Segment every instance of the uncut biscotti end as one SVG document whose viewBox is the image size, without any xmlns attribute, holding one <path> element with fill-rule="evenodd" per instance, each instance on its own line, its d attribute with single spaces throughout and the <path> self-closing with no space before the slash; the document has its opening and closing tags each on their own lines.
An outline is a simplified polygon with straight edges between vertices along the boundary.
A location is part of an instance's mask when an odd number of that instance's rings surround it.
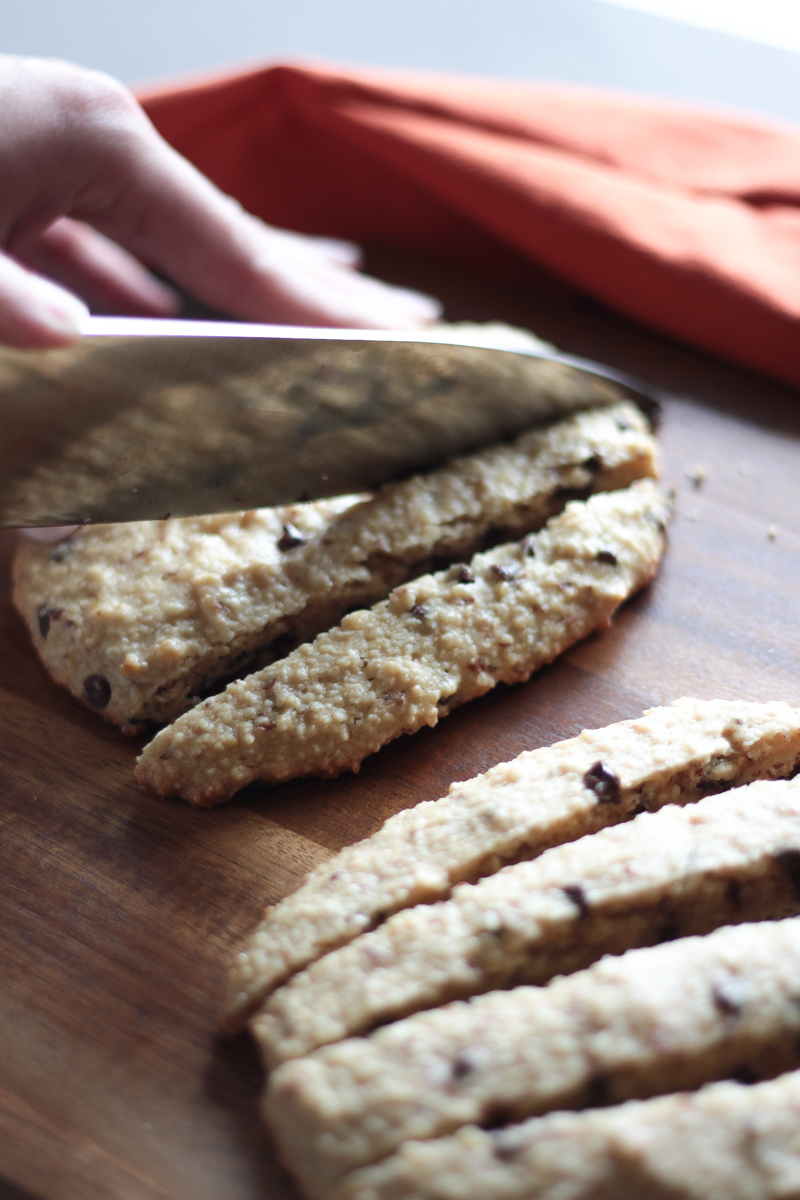
<svg viewBox="0 0 800 1200">
<path fill-rule="evenodd" d="M 752 1086 L 730 1081 L 706 1085 L 695 1093 L 683 1093 L 579 1113 L 557 1113 L 490 1131 L 467 1125 L 449 1138 L 408 1142 L 383 1162 L 351 1172 L 326 1200 L 535 1200 L 606 1200 L 611 1197 L 627 1200 L 710 1200 L 785 1200 L 800 1194 L 800 1072 L 795 1071 Z"/>
<path fill-rule="evenodd" d="M 281 981 L 327 952 L 350 941 L 397 911 L 446 897 L 455 883 L 489 875 L 520 855 L 531 858 L 543 850 L 625 819 L 640 806 L 655 809 L 666 803 L 684 804 L 733 785 L 790 775 L 800 760 L 800 712 L 786 704 L 683 698 L 634 718 L 523 754 L 469 781 L 453 784 L 445 796 L 398 813 L 369 838 L 349 846 L 313 872 L 306 883 L 272 909 L 231 964 L 223 1021 L 234 1032 Z M 617 803 L 601 803 L 585 783 L 585 771 L 598 761 L 606 763 L 619 777 L 620 793 Z"/>
<path fill-rule="evenodd" d="M 325 1196 L 332 1183 L 347 1171 L 391 1155 L 407 1140 L 441 1137 L 466 1124 L 498 1125 L 554 1110 L 590 1107 L 696 1087 L 710 1081 L 745 1072 L 755 1080 L 798 1066 L 800 1023 L 800 917 L 782 921 L 726 927 L 704 937 L 693 937 L 605 958 L 584 971 L 557 979 L 545 987 L 495 992 L 408 1017 L 365 1038 L 351 1038 L 282 1065 L 269 1077 L 264 1111 L 285 1162 L 312 1196 Z"/>
<path fill-rule="evenodd" d="M 516 983 L 544 984 L 554 976 L 586 967 L 604 955 L 661 942 L 662 938 L 702 934 L 722 925 L 789 916 L 800 911 L 800 897 L 792 864 L 800 857 L 800 779 L 756 783 L 682 807 L 672 805 L 549 850 L 535 860 L 512 865 L 476 883 L 458 885 L 449 900 L 400 911 L 377 928 L 318 960 L 278 989 L 250 1022 L 268 1069 L 322 1046 L 421 1010 Z"/>
<path fill-rule="evenodd" d="M 222 695 L 209 699 L 157 736 L 140 757 L 136 778 L 156 794 L 181 796 L 196 804 L 215 805 L 258 777 L 275 783 L 301 775 L 329 776 L 358 767 L 363 759 L 400 734 L 434 724 L 453 707 L 486 692 L 500 682 L 519 682 L 578 640 L 608 624 L 619 605 L 654 576 L 663 549 L 668 507 L 656 485 L 647 479 L 621 491 L 596 495 L 586 502 L 572 502 L 538 534 L 474 557 L 466 574 L 457 568 L 422 577 L 396 589 L 385 602 L 347 616 L 338 628 L 325 633 L 266 670 L 231 685 Z"/>
<path fill-rule="evenodd" d="M 265 626 L 272 622 L 280 634 L 280 617 L 301 605 L 304 598 L 284 570 L 286 558 L 279 546 L 287 522 L 307 539 L 320 535 L 334 518 L 356 502 L 353 496 L 259 511 L 160 521 L 145 521 L 87 527 L 55 546 L 20 538 L 13 563 L 14 603 L 29 629 L 32 642 L 51 677 L 99 715 L 131 734 L 141 733 L 148 720 L 173 720 L 195 701 L 195 690 L 217 675 L 232 673 L 241 660 L 263 643 Z"/>
</svg>

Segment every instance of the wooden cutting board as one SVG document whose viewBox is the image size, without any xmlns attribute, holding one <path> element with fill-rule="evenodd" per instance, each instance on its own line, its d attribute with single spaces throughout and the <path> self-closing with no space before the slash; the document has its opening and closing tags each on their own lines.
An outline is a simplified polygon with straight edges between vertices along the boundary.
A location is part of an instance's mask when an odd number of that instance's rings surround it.
<svg viewBox="0 0 800 1200">
<path fill-rule="evenodd" d="M 684 694 L 800 701 L 800 395 L 681 350 L 613 318 L 544 279 L 533 280 L 525 294 L 385 254 L 375 259 L 382 274 L 444 295 L 451 318 L 506 319 L 533 328 L 559 345 L 635 372 L 669 391 L 661 433 L 666 481 L 680 489 L 668 552 L 658 580 L 622 612 L 612 629 L 587 640 L 525 685 L 505 687 L 366 761 L 360 775 L 248 790 L 237 801 L 209 813 L 151 797 L 134 786 L 131 772 L 140 743 L 124 738 L 48 681 L 10 604 L 8 575 L 14 535 L 0 535 L 0 963 L 0 1196 L 58 1200 L 287 1200 L 296 1194 L 277 1166 L 256 1112 L 262 1076 L 249 1040 L 220 1038 L 215 1023 L 225 965 L 231 949 L 258 919 L 261 908 L 295 888 L 309 868 L 347 843 L 371 833 L 391 814 L 520 752 L 619 719 Z M 685 475 L 699 468 L 706 473 L 698 488 Z"/>
</svg>

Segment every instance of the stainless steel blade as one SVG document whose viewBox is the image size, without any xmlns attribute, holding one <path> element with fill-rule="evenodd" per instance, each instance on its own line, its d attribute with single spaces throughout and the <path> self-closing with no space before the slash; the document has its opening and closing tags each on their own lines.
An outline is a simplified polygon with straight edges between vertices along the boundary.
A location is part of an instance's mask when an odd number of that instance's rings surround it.
<svg viewBox="0 0 800 1200">
<path fill-rule="evenodd" d="M 654 399 L 643 385 L 613 370 L 533 344 L 508 343 L 488 326 L 485 333 L 440 330 L 405 332 L 327 329 L 120 318 L 92 318 L 82 340 L 71 348 L 41 352 L 0 349 L 0 526 L 29 526 L 118 521 L 229 511 L 367 490 L 582 406 L 618 400 L 621 391 L 646 404 Z"/>
</svg>

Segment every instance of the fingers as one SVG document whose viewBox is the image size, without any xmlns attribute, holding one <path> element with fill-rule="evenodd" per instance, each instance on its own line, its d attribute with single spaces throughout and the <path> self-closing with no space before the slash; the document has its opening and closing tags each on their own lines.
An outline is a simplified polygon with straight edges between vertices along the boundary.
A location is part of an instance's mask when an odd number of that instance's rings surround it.
<svg viewBox="0 0 800 1200">
<path fill-rule="evenodd" d="M 181 302 L 175 292 L 157 280 L 129 253 L 90 227 L 67 218 L 62 218 L 36 237 L 17 248 L 15 256 L 32 269 L 63 285 L 83 298 L 94 312 L 123 315 L 172 316 L 180 310 Z"/>
<path fill-rule="evenodd" d="M 442 309 L 434 299 L 409 290 L 393 287 L 355 273 L 355 251 L 345 243 L 320 242 L 275 230 L 245 212 L 163 142 L 143 115 L 124 139 L 115 139 L 116 173 L 125 181 L 111 202 L 100 208 L 90 206 L 78 214 L 141 259 L 171 278 L 198 299 L 230 315 L 245 320 L 336 326 L 407 328 L 427 324 L 438 318 Z"/>
<path fill-rule="evenodd" d="M 65 215 L 86 223 L 209 306 L 244 320 L 338 326 L 405 328 L 428 324 L 440 315 L 440 306 L 431 298 L 358 275 L 358 251 L 347 243 L 308 238 L 270 228 L 245 212 L 163 141 L 129 92 L 110 78 L 60 63 L 0 57 L 0 178 L 13 184 L 0 189 L 0 243 L 6 251 L 84 293 L 98 309 L 147 312 L 172 311 L 169 294 L 109 247 L 57 219 Z M 82 309 L 56 287 L 45 295 L 36 277 L 5 260 L 0 300 L 7 298 L 11 308 L 0 319 L 0 338 L 21 345 L 55 344 L 75 335 Z"/>
<path fill-rule="evenodd" d="M 36 274 L 0 251 L 0 343 L 20 348 L 49 348 L 67 345 L 79 337 L 83 323 L 88 315 L 88 311 L 82 302 L 66 290 Z"/>
</svg>

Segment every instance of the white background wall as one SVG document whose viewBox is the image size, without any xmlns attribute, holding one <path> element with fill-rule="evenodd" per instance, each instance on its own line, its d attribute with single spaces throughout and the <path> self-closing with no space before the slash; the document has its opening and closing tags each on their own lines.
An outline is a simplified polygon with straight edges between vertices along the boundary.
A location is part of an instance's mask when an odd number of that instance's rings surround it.
<svg viewBox="0 0 800 1200">
<path fill-rule="evenodd" d="M 303 55 L 356 62 L 438 69 L 511 77 L 569 80 L 664 94 L 768 113 L 800 122 L 800 54 L 595 0 L 87 0 L 0 0 L 0 51 L 59 56 L 107 70 L 130 83 L 230 63 Z M 745 0 L 757 9 L 759 0 Z"/>
</svg>

